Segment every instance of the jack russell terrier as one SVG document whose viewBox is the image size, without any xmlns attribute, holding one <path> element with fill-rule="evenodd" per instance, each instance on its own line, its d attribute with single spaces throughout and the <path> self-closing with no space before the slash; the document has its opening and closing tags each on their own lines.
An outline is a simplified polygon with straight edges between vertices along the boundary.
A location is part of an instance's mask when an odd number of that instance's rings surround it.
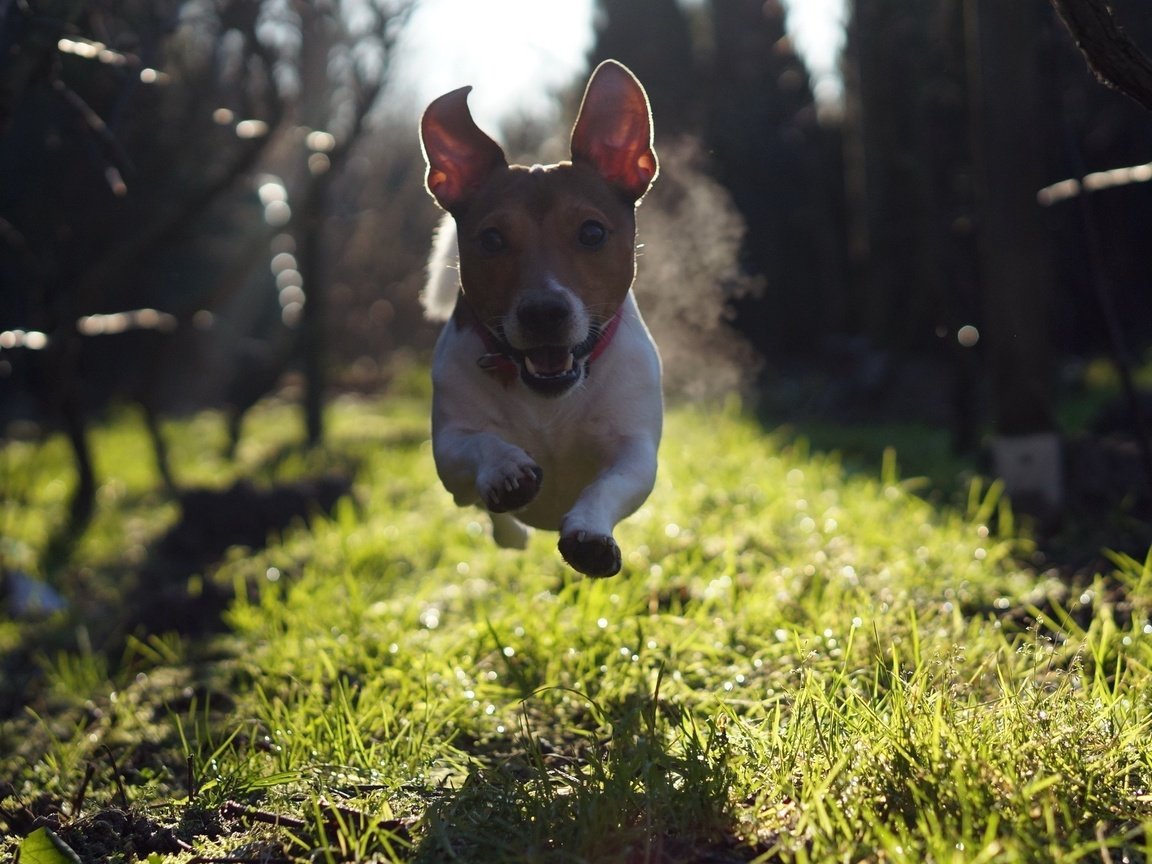
<svg viewBox="0 0 1152 864">
<path fill-rule="evenodd" d="M 525 548 L 530 527 L 559 531 L 559 551 L 571 567 L 588 576 L 605 577 L 619 573 L 622 555 L 613 537 L 614 526 L 642 504 L 654 486 L 663 415 L 660 359 L 630 290 L 635 276 L 635 208 L 658 173 L 647 93 L 630 71 L 616 61 L 604 61 L 590 79 L 571 138 L 571 161 L 548 166 L 508 165 L 503 149 L 476 126 L 467 106 L 468 86 L 433 100 L 420 119 L 428 191 L 447 213 L 436 241 L 423 300 L 429 317 L 446 321 L 433 357 L 432 441 L 438 475 L 459 506 L 478 505 L 491 515 L 494 539 L 500 546 Z M 451 270 L 453 246 L 458 246 L 459 274 Z"/>
</svg>

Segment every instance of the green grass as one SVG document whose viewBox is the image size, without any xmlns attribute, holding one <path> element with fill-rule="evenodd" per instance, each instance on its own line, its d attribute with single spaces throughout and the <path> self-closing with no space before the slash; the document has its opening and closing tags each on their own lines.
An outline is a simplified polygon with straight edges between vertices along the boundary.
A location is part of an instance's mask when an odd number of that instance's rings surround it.
<svg viewBox="0 0 1152 864">
<path fill-rule="evenodd" d="M 55 572 L 40 573 L 52 534 L 62 523 L 70 477 L 63 443 L 10 444 L 0 451 L 0 527 L 5 565 L 49 578 L 74 601 L 72 611 L 42 623 L 0 623 L 0 646 L 20 682 L 19 709 L 0 726 L 1 854 L 45 823 L 84 860 L 259 861 L 925 862 L 1147 861 L 1152 844 L 1152 566 L 1125 558 L 1087 584 L 1069 586 L 1025 566 L 1030 551 L 994 488 L 974 484 L 968 500 L 951 507 L 918 498 L 889 453 L 878 473 L 845 472 L 838 458 L 765 433 L 736 410 L 672 410 L 656 490 L 643 509 L 618 529 L 626 571 L 604 582 L 580 579 L 562 565 L 551 535 L 537 534 L 526 553 L 495 549 L 479 512 L 456 509 L 434 478 L 422 394 L 334 406 L 327 452 L 297 452 L 298 422 L 291 407 L 272 403 L 256 411 L 237 466 L 216 457 L 224 433 L 211 414 L 168 425 L 181 481 L 225 485 L 241 474 L 263 483 L 356 466 L 355 494 L 326 519 L 290 531 L 260 551 L 237 550 L 186 590 L 210 584 L 236 589 L 218 636 L 190 638 L 116 624 L 117 599 L 153 541 L 179 514 L 158 494 L 137 418 L 120 415 L 98 432 L 102 486 L 94 525 Z M 105 831 L 114 814 L 132 830 Z"/>
</svg>

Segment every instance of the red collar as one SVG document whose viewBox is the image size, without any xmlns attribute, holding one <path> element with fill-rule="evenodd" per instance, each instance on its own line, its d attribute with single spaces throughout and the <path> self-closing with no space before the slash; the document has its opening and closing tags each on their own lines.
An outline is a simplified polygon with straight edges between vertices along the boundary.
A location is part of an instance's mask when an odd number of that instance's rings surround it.
<svg viewBox="0 0 1152 864">
<path fill-rule="evenodd" d="M 509 355 L 509 351 L 514 349 L 490 331 L 475 314 L 464 297 L 460 296 L 457 302 L 457 310 L 463 312 L 461 323 L 476 332 L 483 341 L 486 353 L 477 359 L 477 364 L 485 371 L 497 376 L 504 386 L 510 386 L 520 377 L 520 364 Z M 605 324 L 585 358 L 577 358 L 577 362 L 583 362 L 589 365 L 599 358 L 611 343 L 618 329 L 622 316 L 622 306 Z"/>
</svg>

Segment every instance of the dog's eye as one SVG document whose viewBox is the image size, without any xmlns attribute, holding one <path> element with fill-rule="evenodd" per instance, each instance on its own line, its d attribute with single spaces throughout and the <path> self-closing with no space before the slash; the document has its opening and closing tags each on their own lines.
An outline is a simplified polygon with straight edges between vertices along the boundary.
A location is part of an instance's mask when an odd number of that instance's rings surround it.
<svg viewBox="0 0 1152 864">
<path fill-rule="evenodd" d="M 581 245 L 588 248 L 597 248 L 602 245 L 607 236 L 607 230 L 603 224 L 595 220 L 586 220 L 580 227 L 578 235 L 578 240 Z"/>
<path fill-rule="evenodd" d="M 502 233 L 497 228 L 487 228 L 479 234 L 479 242 L 483 250 L 490 253 L 495 253 L 503 251 L 507 245 L 506 241 Z"/>
</svg>

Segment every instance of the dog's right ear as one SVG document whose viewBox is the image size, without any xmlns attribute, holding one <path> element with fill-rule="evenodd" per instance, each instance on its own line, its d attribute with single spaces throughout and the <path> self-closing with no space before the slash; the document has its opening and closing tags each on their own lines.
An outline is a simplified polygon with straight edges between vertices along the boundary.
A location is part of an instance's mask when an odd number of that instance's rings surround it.
<svg viewBox="0 0 1152 864">
<path fill-rule="evenodd" d="M 463 87 L 439 97 L 428 106 L 421 119 L 421 143 L 427 166 L 426 187 L 445 210 L 453 214 L 466 203 L 492 171 L 508 165 L 503 150 L 475 124 L 467 105 L 467 97 L 472 87 Z"/>
<path fill-rule="evenodd" d="M 630 200 L 637 201 L 645 194 L 658 173 L 658 162 L 653 145 L 652 119 L 648 99 L 642 86 L 631 71 L 617 61 L 605 60 L 595 70 L 588 84 L 571 138 L 572 161 L 589 163 L 607 181 L 625 193 Z"/>
</svg>

